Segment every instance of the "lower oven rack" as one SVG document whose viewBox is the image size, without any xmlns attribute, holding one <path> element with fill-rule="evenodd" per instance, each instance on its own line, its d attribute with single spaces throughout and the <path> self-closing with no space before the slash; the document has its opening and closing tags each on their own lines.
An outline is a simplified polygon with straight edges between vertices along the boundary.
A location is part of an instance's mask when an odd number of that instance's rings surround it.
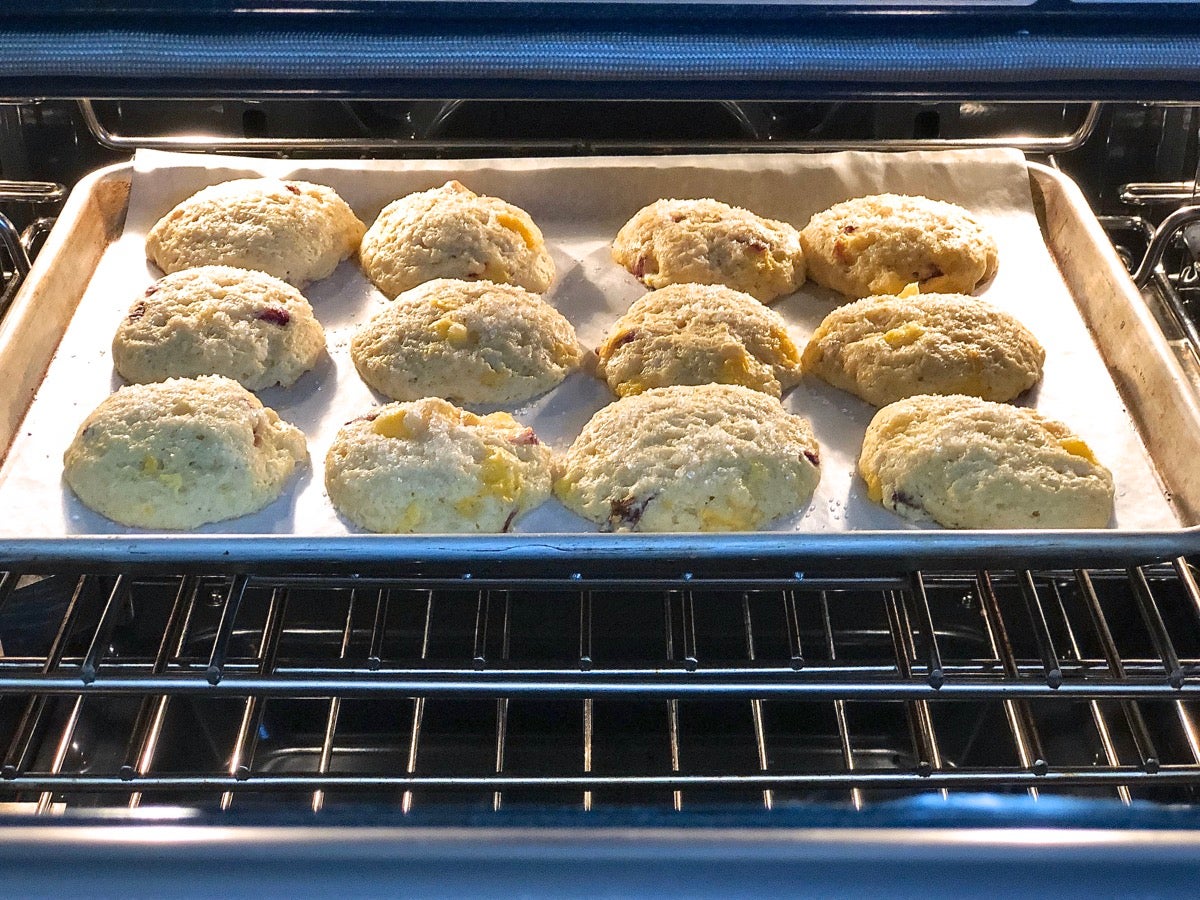
<svg viewBox="0 0 1200 900">
<path fill-rule="evenodd" d="M 1200 595 L 1193 566 L 1181 559 L 1170 564 L 1124 569 L 927 572 L 891 578 L 735 579 L 663 574 L 656 578 L 585 577 L 506 579 L 416 576 L 89 574 L 43 578 L 10 571 L 0 581 L 0 812 L 48 812 L 96 807 L 296 808 L 317 810 L 368 801 L 404 812 L 451 804 L 473 809 L 535 805 L 594 810 L 635 806 L 681 810 L 718 803 L 874 805 L 897 797 L 987 791 L 1037 798 L 1047 793 L 1192 802 L 1200 780 Z"/>
</svg>

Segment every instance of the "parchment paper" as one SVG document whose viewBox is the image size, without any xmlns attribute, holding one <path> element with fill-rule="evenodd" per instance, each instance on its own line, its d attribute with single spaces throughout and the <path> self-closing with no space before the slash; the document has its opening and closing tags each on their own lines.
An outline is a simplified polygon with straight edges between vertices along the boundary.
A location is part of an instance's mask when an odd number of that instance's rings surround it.
<svg viewBox="0 0 1200 900">
<path fill-rule="evenodd" d="M 594 349 L 615 319 L 646 289 L 610 260 L 609 243 L 621 225 L 640 207 L 659 198 L 713 197 L 802 227 L 812 214 L 846 198 L 882 192 L 921 194 L 962 204 L 991 228 L 999 243 L 999 273 L 981 295 L 1017 315 L 1047 348 L 1044 382 L 1021 401 L 1073 426 L 1114 473 L 1116 488 L 1115 528 L 1130 530 L 1175 529 L 1179 525 L 1107 370 L 1043 241 L 1030 201 L 1027 170 L 1018 151 L 994 151 L 458 161 L 287 161 L 141 152 L 135 158 L 130 207 L 123 235 L 105 252 L 0 474 L 0 536 L 44 537 L 137 533 L 84 508 L 61 480 L 62 456 L 84 416 L 122 383 L 110 365 L 111 336 L 132 303 L 160 274 L 144 259 L 144 234 L 171 207 L 208 184 L 258 174 L 308 180 L 333 186 L 368 225 L 390 200 L 457 178 L 477 192 L 499 196 L 527 209 L 544 232 L 559 272 L 546 298 L 571 320 L 585 346 Z M 200 528 L 204 533 L 336 535 L 358 530 L 335 513 L 323 489 L 323 457 L 339 426 L 385 399 L 362 384 L 348 355 L 349 338 L 385 301 L 350 259 L 329 278 L 304 289 L 327 333 L 328 354 L 291 388 L 261 391 L 261 400 L 306 433 L 311 457 L 277 501 L 257 514 Z M 784 397 L 785 407 L 810 419 L 822 448 L 822 480 L 810 507 L 771 526 L 776 530 L 829 531 L 919 528 L 868 501 L 854 466 L 872 407 L 813 378 Z M 603 382 L 581 371 L 537 400 L 507 408 L 556 450 L 565 450 L 594 412 L 614 399 Z M 845 300 L 812 283 L 775 305 L 801 346 L 826 314 Z M 552 500 L 515 523 L 516 532 L 586 532 L 597 528 Z"/>
</svg>

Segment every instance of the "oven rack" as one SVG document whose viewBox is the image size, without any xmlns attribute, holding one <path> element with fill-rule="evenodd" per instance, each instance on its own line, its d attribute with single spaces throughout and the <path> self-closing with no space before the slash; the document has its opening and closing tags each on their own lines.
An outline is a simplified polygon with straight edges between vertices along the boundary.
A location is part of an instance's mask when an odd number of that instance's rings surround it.
<svg viewBox="0 0 1200 900">
<path fill-rule="evenodd" d="M 1081 792 L 1120 798 L 1190 800 L 1199 783 L 1200 595 L 1192 565 L 1178 561 L 1126 570 L 931 572 L 877 579 L 570 578 L 501 579 L 236 575 L 79 575 L 37 579 L 11 571 L 0 580 L 0 798 L 21 810 L 48 812 L 66 806 L 180 804 L 223 808 L 285 797 L 313 807 L 383 798 L 408 812 L 415 804 L 539 802 L 585 807 L 658 800 L 671 807 L 758 797 L 766 807 L 792 800 L 865 803 L 907 794 L 956 791 Z"/>
</svg>

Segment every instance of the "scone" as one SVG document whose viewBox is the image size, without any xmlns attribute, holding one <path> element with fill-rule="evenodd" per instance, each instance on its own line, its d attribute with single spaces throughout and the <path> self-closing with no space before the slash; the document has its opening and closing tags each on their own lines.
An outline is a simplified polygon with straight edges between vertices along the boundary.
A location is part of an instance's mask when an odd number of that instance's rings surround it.
<svg viewBox="0 0 1200 900">
<path fill-rule="evenodd" d="M 599 373 L 620 397 L 635 394 L 656 387 L 713 383 L 739 384 L 779 397 L 783 391 L 795 385 L 800 378 L 800 355 L 781 317 L 749 295 L 721 286 L 688 284 L 667 286 L 642 296 L 615 324 L 597 352 Z"/>
<path fill-rule="evenodd" d="M 803 370 L 878 407 L 917 394 L 965 394 L 995 401 L 1009 401 L 1039 382 L 1046 353 L 1032 333 L 1011 315 L 986 302 L 962 294 L 920 294 L 904 292 L 899 296 L 874 296 L 835 309 L 816 329 L 803 353 Z"/>
<path fill-rule="evenodd" d="M 982 529 L 1039 528 L 1099 528 L 1108 525 L 1113 512 L 1114 489 L 1111 473 L 1097 461 L 1087 444 L 1064 424 L 1045 418 L 1036 411 L 960 395 L 942 396 L 922 395 L 901 400 L 878 411 L 867 429 L 858 466 L 872 500 L 911 520 L 933 520 L 947 527 Z"/>
<path fill-rule="evenodd" d="M 456 181 L 449 181 L 442 187 L 411 194 L 387 205 L 364 235 L 359 255 L 363 271 L 375 286 L 389 298 L 425 282 L 442 278 L 489 281 L 517 285 L 537 294 L 545 291 L 554 279 L 555 268 L 539 228 L 525 211 L 498 198 L 478 195 Z"/>
<path fill-rule="evenodd" d="M 819 448 L 808 421 L 785 411 L 777 399 L 738 384 L 660 387 L 619 400 L 597 412 L 567 452 L 554 492 L 570 509 L 610 530 L 663 532 L 742 531 L 757 529 L 774 519 L 801 509 L 809 502 L 819 480 Z"/>
<path fill-rule="evenodd" d="M 480 417 L 434 397 L 407 403 L 392 403 L 376 408 L 341 428 L 326 456 L 326 489 L 337 511 L 357 525 L 370 531 L 390 533 L 506 532 L 521 514 L 541 504 L 551 494 L 552 454 L 529 429 L 503 411 Z"/>
<path fill-rule="evenodd" d="M 969 293 L 994 275 L 997 267 L 997 246 L 991 234 L 963 208 L 953 204 L 917 196 L 886 194 L 847 200 L 813 216 L 800 235 L 810 278 L 851 298 L 898 293 L 908 284 L 917 283 L 922 292 Z"/>
<path fill-rule="evenodd" d="M 150 287 L 132 307 L 116 332 L 112 346 L 114 368 L 129 382 L 140 383 L 211 374 L 232 378 L 250 390 L 292 384 L 302 373 L 312 368 L 325 346 L 324 333 L 305 297 L 294 287 L 265 273 L 224 266 L 203 266 L 165 276 Z"/>
<path fill-rule="evenodd" d="M 295 467 L 308 457 L 304 435 L 234 381 L 218 375 L 123 387 L 103 401 L 84 421 L 64 456 L 66 482 L 87 506 L 118 523 L 150 529 L 190 529 L 206 523 L 234 518 L 259 510 L 277 498 Z"/>
<path fill-rule="evenodd" d="M 442 279 L 426 283 L 400 296 L 357 331 L 351 343 L 351 357 L 365 383 L 394 400 L 412 400 L 436 395 L 468 404 L 526 400 L 553 387 L 581 362 L 583 353 L 571 324 L 560 313 L 536 295 L 516 286 Z"/>
<path fill-rule="evenodd" d="M 612 257 L 651 289 L 681 283 L 720 284 L 748 294 L 765 303 L 797 290 L 805 281 L 805 261 L 796 229 L 786 223 L 764 218 L 746 210 L 711 199 L 683 200 L 667 199 L 654 202 L 638 211 L 619 231 L 612 245 Z"/>
<path fill-rule="evenodd" d="M 224 265 L 265 272 L 299 287 L 330 275 L 340 261 L 355 253 L 366 227 L 332 188 L 302 181 L 256 178 L 234 180 L 210 186 L 183 201 L 155 224 L 146 237 L 146 256 L 166 274 L 204 265 Z"/>
</svg>

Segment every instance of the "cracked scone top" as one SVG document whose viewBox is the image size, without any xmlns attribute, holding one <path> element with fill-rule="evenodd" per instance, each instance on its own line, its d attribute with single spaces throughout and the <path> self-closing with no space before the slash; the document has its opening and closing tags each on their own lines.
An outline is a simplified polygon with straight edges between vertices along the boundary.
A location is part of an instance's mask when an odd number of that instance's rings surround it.
<svg viewBox="0 0 1200 900">
<path fill-rule="evenodd" d="M 820 478 L 818 444 L 806 419 L 787 413 L 776 398 L 740 385 L 710 385 L 660 387 L 616 401 L 595 414 L 566 453 L 554 492 L 570 509 L 610 530 L 668 532 L 756 530 L 774 519 L 799 510 L 809 502 Z"/>
<path fill-rule="evenodd" d="M 527 212 L 499 198 L 478 195 L 453 179 L 440 187 L 410 194 L 387 205 L 364 235 L 359 255 L 363 271 L 376 287 L 389 298 L 425 282 L 441 278 L 487 281 L 517 285 L 538 294 L 548 289 L 556 271 L 541 232 Z"/>
<path fill-rule="evenodd" d="M 118 328 L 112 346 L 114 367 L 129 383 L 159 382 L 171 377 L 226 376 L 253 390 L 293 383 L 304 372 L 313 367 L 325 346 L 325 335 L 306 298 L 294 287 L 265 273 L 224 266 L 204 266 L 168 275 L 154 283 L 132 307 Z"/>
<path fill-rule="evenodd" d="M 717 383 L 739 384 L 779 397 L 783 391 L 797 384 L 800 376 L 800 355 L 781 317 L 751 296 L 722 286 L 688 284 L 667 286 L 640 297 L 614 325 L 597 352 L 599 372 L 618 396 L 632 395 L 657 386 Z"/>
<path fill-rule="evenodd" d="M 799 234 L 810 278 L 851 298 L 898 293 L 908 284 L 917 283 L 922 292 L 969 293 L 994 275 L 997 267 L 997 246 L 990 232 L 960 206 L 919 196 L 882 194 L 843 201 L 813 216 Z"/>
<path fill-rule="evenodd" d="M 784 222 L 763 218 L 752 212 L 711 199 L 682 200 L 665 198 L 640 209 L 619 231 L 612 245 L 613 259 L 652 289 L 680 283 L 720 284 L 748 294 L 765 303 L 797 290 L 805 280 L 805 261 L 796 229 Z"/>
<path fill-rule="evenodd" d="M 906 291 L 901 294 L 871 297 L 839 307 L 827 316 L 811 337 L 802 357 L 803 370 L 878 407 L 917 394 L 965 394 L 995 401 L 1010 401 L 1040 381 L 1045 353 L 1035 336 L 1010 314 L 982 300 L 959 294 L 919 294 Z"/>
<path fill-rule="evenodd" d="M 1031 410 L 960 395 L 946 396 L 922 395 L 901 400 L 878 411 L 867 429 L 858 465 L 870 499 L 911 520 L 933 520 L 946 527 L 984 529 L 1039 528 L 1098 528 L 1107 526 L 1113 513 L 1114 488 L 1111 473 L 1097 461 L 1087 443 L 1065 425 Z"/>
<path fill-rule="evenodd" d="M 308 457 L 304 435 L 234 381 L 216 375 L 123 387 L 103 401 L 84 421 L 64 456 L 66 482 L 87 506 L 121 524 L 154 529 L 186 529 L 251 513 L 276 500 L 296 466 Z"/>
<path fill-rule="evenodd" d="M 416 400 L 430 395 L 468 403 L 491 403 L 526 400 L 553 387 L 581 362 L 583 352 L 571 323 L 537 295 L 511 285 L 441 279 L 418 286 L 387 305 L 354 334 L 350 354 L 361 377 L 369 386 L 395 400 Z"/>
<path fill-rule="evenodd" d="M 380 533 L 450 533 L 507 531 L 518 517 L 550 496 L 553 456 L 532 432 L 503 411 L 480 417 L 435 397 L 412 402 L 386 404 L 344 425 L 333 442 L 326 457 L 325 487 L 337 511 L 360 527 Z"/>
<path fill-rule="evenodd" d="M 355 252 L 366 228 L 341 197 L 330 187 L 301 181 L 257 178 L 232 180 L 207 187 L 180 203 L 153 226 L 146 238 L 146 256 L 166 274 L 203 265 L 224 265 L 265 272 L 299 287 L 332 274 L 338 263 Z"/>
</svg>

